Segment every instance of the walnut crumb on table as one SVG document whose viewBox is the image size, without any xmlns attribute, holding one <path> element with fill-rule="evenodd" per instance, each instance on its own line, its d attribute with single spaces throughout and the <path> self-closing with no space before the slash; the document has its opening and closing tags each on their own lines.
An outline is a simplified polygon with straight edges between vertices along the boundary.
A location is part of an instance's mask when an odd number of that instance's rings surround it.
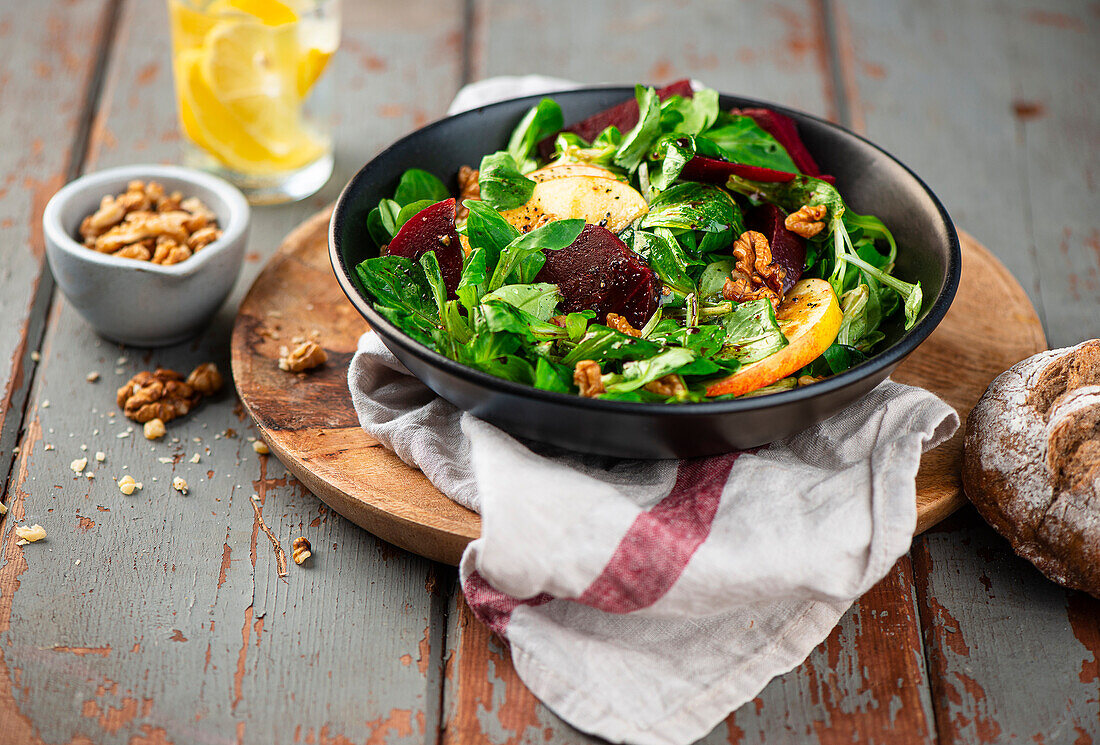
<svg viewBox="0 0 1100 745">
<path fill-rule="evenodd" d="M 137 490 L 141 490 L 143 486 L 142 482 L 137 482 L 132 476 L 127 474 L 117 481 L 120 492 L 128 496 L 133 494 Z"/>
<path fill-rule="evenodd" d="M 155 440 L 163 437 L 166 433 L 166 428 L 164 422 L 158 418 L 154 418 L 144 423 L 143 428 L 144 437 L 149 440 Z"/>
<path fill-rule="evenodd" d="M 311 544 L 304 536 L 300 536 L 292 541 L 292 557 L 295 564 L 302 565 L 305 561 L 311 557 Z"/>
<path fill-rule="evenodd" d="M 32 526 L 15 526 L 15 532 L 18 539 L 16 543 L 21 546 L 41 540 L 46 537 L 46 532 L 41 525 L 35 524 Z"/>
<path fill-rule="evenodd" d="M 184 495 L 188 494 L 188 483 L 181 477 L 178 476 L 173 479 L 172 488 Z"/>
<path fill-rule="evenodd" d="M 88 464 L 88 460 L 85 456 L 84 458 L 74 459 L 70 464 L 70 469 L 74 472 L 78 474 L 82 473 Z"/>
<path fill-rule="evenodd" d="M 252 442 L 252 448 L 257 454 L 264 455 L 270 454 L 270 450 L 267 444 L 259 440 L 255 440 L 257 441 Z"/>
</svg>

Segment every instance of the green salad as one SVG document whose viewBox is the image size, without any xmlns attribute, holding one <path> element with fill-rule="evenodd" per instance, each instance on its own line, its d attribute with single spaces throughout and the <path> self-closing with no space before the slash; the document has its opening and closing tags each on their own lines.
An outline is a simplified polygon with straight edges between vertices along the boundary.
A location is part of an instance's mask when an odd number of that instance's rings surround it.
<svg viewBox="0 0 1100 745">
<path fill-rule="evenodd" d="M 718 93 L 682 82 L 660 89 L 637 86 L 635 98 L 565 128 L 560 105 L 547 97 L 525 113 L 504 148 L 455 173 L 432 174 L 430 162 L 404 173 L 391 199 L 383 199 L 367 217 L 367 227 L 381 254 L 357 265 L 357 278 L 377 312 L 416 341 L 457 362 L 504 379 L 546 390 L 611 400 L 681 403 L 760 395 L 810 384 L 861 363 L 885 339 L 884 324 L 893 319 L 910 329 L 922 309 L 921 288 L 893 276 L 897 244 L 880 219 L 854 213 L 803 144 L 794 120 L 771 109 L 720 110 Z M 457 196 L 439 177 L 458 180 Z"/>
</svg>

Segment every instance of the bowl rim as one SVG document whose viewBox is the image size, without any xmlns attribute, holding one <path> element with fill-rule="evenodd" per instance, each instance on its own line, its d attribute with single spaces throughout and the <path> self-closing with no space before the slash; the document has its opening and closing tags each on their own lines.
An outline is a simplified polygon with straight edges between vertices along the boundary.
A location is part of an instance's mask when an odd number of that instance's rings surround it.
<svg viewBox="0 0 1100 745">
<path fill-rule="evenodd" d="M 633 86 L 590 86 L 505 99 L 439 119 L 401 138 L 374 156 L 351 177 L 336 200 L 329 224 L 328 237 L 330 263 L 343 293 L 377 333 L 423 361 L 473 384 L 539 402 L 580 409 L 649 416 L 660 413 L 675 417 L 738 413 L 797 403 L 840 390 L 897 365 L 928 337 L 945 316 L 955 296 L 961 276 L 961 247 L 955 226 L 940 199 L 912 169 L 877 144 L 843 126 L 814 115 L 762 100 L 718 92 L 720 96 L 738 99 L 750 107 L 768 108 L 790 116 L 809 119 L 860 141 L 879 152 L 909 174 L 931 200 L 946 229 L 949 252 L 947 269 L 943 285 L 924 318 L 901 336 L 895 344 L 844 372 L 811 385 L 756 397 L 677 404 L 604 400 L 544 390 L 494 376 L 450 359 L 414 340 L 383 317 L 359 291 L 339 250 L 337 229 L 343 220 L 352 189 L 372 163 L 411 139 L 442 126 L 454 119 L 477 116 L 493 108 L 529 101 L 533 104 L 542 98 L 597 91 L 623 93 L 625 100 L 635 92 Z"/>
<path fill-rule="evenodd" d="M 71 181 L 56 192 L 48 202 L 43 212 L 42 223 L 47 239 L 59 249 L 82 261 L 102 266 L 119 268 L 172 277 L 187 277 L 200 271 L 219 253 L 238 244 L 246 234 L 250 223 L 251 211 L 247 200 L 239 189 L 224 179 L 198 170 L 181 166 L 154 164 L 136 164 L 109 168 L 85 174 Z M 103 196 L 113 188 L 106 185 L 123 180 L 141 179 L 146 181 L 157 178 L 171 178 L 205 188 L 216 193 L 226 204 L 226 215 L 217 215 L 220 224 L 224 221 L 221 237 L 184 261 L 171 265 L 162 265 L 136 259 L 115 256 L 90 249 L 68 234 L 61 223 L 63 210 L 79 195 L 94 191 Z"/>
</svg>

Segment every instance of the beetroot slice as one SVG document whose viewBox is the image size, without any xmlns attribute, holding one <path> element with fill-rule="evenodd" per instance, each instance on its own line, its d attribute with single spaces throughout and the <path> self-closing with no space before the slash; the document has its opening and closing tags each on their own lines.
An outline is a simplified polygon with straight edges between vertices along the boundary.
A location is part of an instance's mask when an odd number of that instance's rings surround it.
<svg viewBox="0 0 1100 745">
<path fill-rule="evenodd" d="M 597 113 L 560 131 L 573 133 L 591 143 L 606 127 L 614 125 L 624 134 L 633 128 L 638 122 L 640 114 L 636 98 L 632 98 L 622 103 Z M 656 91 L 657 96 L 662 101 L 674 95 L 690 97 L 694 94 L 689 80 L 685 79 L 673 83 Z M 541 157 L 546 160 L 553 155 L 557 132 L 539 142 L 538 149 Z"/>
<path fill-rule="evenodd" d="M 734 109 L 731 113 L 750 117 L 759 127 L 773 136 L 786 150 L 796 166 L 803 174 L 824 180 L 830 183 L 835 183 L 835 177 L 823 174 L 815 160 L 803 143 L 799 134 L 796 122 L 788 116 L 766 108 L 756 108 L 752 109 Z"/>
<path fill-rule="evenodd" d="M 403 225 L 388 246 L 386 254 L 400 256 L 416 261 L 429 250 L 436 254 L 449 298 L 454 299 L 462 273 L 463 252 L 455 225 L 456 209 L 456 200 L 451 198 L 426 207 L 416 214 Z"/>
<path fill-rule="evenodd" d="M 801 277 L 805 264 L 805 240 L 785 227 L 786 213 L 777 206 L 765 203 L 751 210 L 746 217 L 746 227 L 761 233 L 767 238 L 771 249 L 773 264 L 781 266 L 786 270 L 782 287 L 785 294 Z"/>
<path fill-rule="evenodd" d="M 568 313 L 594 309 L 599 323 L 605 322 L 608 313 L 617 313 L 625 317 L 634 327 L 641 327 L 656 310 L 659 298 L 660 284 L 656 274 L 645 262 L 610 231 L 598 225 L 586 224 L 577 239 L 567 247 L 555 251 L 545 250 L 546 262 L 534 280 L 556 284 L 563 295 L 562 311 Z"/>
<path fill-rule="evenodd" d="M 685 166 L 681 173 L 681 177 L 688 180 L 725 185 L 731 175 L 736 175 L 742 178 L 762 182 L 788 182 L 797 178 L 795 174 L 762 167 L 730 162 L 704 156 L 695 155 Z"/>
</svg>

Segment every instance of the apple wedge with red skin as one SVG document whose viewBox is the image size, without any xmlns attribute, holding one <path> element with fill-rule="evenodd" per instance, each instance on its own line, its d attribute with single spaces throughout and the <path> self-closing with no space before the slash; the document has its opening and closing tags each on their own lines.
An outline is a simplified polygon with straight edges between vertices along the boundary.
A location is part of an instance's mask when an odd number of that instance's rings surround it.
<svg viewBox="0 0 1100 745">
<path fill-rule="evenodd" d="M 609 126 L 616 126 L 623 135 L 636 126 L 640 116 L 640 111 L 635 97 L 615 106 L 597 113 L 560 131 L 542 140 L 537 147 L 543 160 L 553 156 L 556 137 L 561 131 L 575 134 L 590 143 Z M 694 94 L 689 80 L 683 79 L 656 90 L 657 97 L 662 101 L 674 95 L 689 98 Z"/>
<path fill-rule="evenodd" d="M 772 264 L 784 267 L 785 273 L 782 288 L 784 294 L 789 291 L 800 278 L 805 267 L 805 259 L 806 253 L 805 240 L 785 227 L 786 213 L 778 207 L 769 203 L 764 203 L 752 209 L 746 216 L 746 227 L 762 234 L 767 238 L 772 256 Z"/>
<path fill-rule="evenodd" d="M 386 254 L 404 257 L 417 262 L 422 255 L 430 251 L 435 252 L 449 299 L 454 299 L 461 276 L 464 252 L 455 226 L 456 210 L 456 200 L 451 198 L 426 207 L 417 213 L 402 226 L 386 249 Z"/>
<path fill-rule="evenodd" d="M 594 310 L 597 322 L 604 323 L 608 313 L 616 313 L 623 316 L 636 328 L 643 326 L 657 309 L 660 293 L 660 283 L 656 274 L 643 259 L 632 251 L 610 231 L 598 225 L 586 224 L 577 239 L 564 249 L 543 251 L 546 261 L 534 281 L 557 284 L 563 297 L 561 309 L 566 313 Z"/>
</svg>

